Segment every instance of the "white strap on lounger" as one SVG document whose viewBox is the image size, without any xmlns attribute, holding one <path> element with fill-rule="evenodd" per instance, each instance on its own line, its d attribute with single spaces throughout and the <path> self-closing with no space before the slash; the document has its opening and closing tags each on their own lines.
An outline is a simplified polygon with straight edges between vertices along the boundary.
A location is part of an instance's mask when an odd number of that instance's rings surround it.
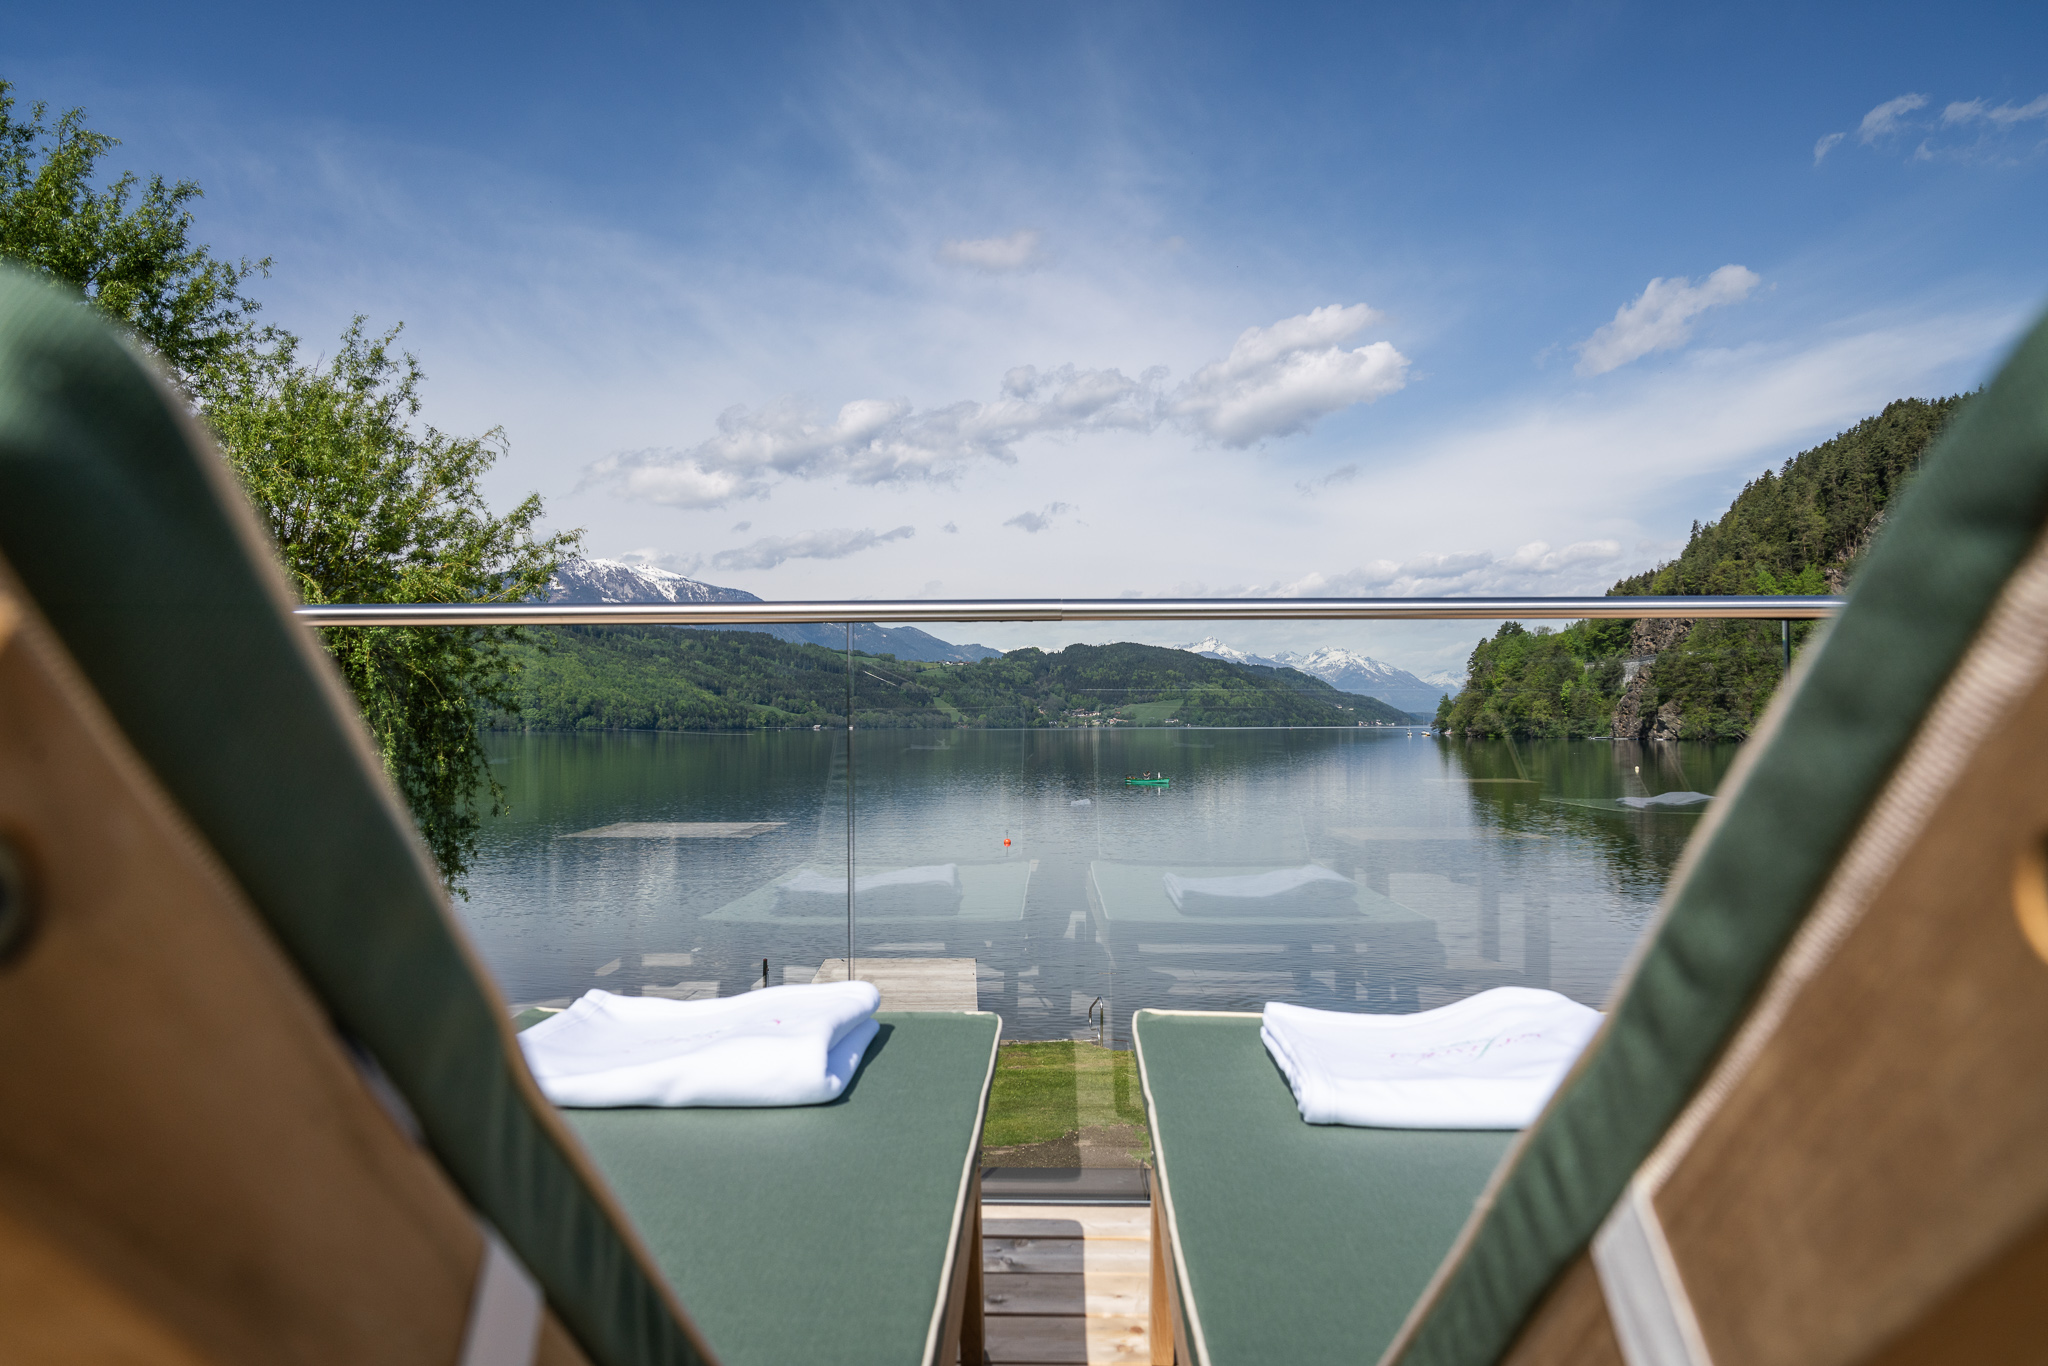
<svg viewBox="0 0 2048 1366">
<path fill-rule="evenodd" d="M 532 1366 L 535 1357 L 543 1299 L 537 1283 L 492 1227 L 479 1221 L 486 1247 L 473 1296 L 459 1366 Z"/>
<path fill-rule="evenodd" d="M 1633 1179 L 1593 1239 L 1591 1255 L 1626 1366 L 1713 1366 L 1700 1329 L 1654 1207 L 1650 1184 L 1639 1174 Z"/>
</svg>

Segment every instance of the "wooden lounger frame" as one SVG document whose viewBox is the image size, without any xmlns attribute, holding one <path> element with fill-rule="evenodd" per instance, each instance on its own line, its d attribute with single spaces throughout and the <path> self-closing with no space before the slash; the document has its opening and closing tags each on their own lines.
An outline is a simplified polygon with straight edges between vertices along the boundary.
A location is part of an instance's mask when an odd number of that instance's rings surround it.
<svg viewBox="0 0 2048 1366">
<path fill-rule="evenodd" d="M 1635 1177 L 1631 1212 L 1659 1243 L 1650 1265 L 1635 1267 L 1615 1220 L 1548 1297 L 1507 1359 L 1517 1366 L 1642 1360 L 1660 1319 L 1685 1364 L 2016 1361 L 2011 1344 L 2048 1342 L 2048 1282 L 2033 1278 L 2048 1258 L 2048 965 L 2028 931 L 2048 914 L 2048 777 L 2048 544 L 2017 573 L 1718 1067 Z"/>
<path fill-rule="evenodd" d="M 970 1152 L 971 1168 L 964 1195 L 965 1207 L 955 1225 L 950 1268 L 942 1313 L 936 1316 L 925 1359 L 937 1366 L 953 1366 L 953 1362 L 976 1363 L 983 1360 L 986 1338 L 983 1278 L 980 1150 L 978 1142 Z"/>
<path fill-rule="evenodd" d="M 1165 1162 L 1164 1138 L 1156 1124 L 1152 1135 L 1155 1153 L 1151 1270 L 1149 1291 L 1151 1366 L 1172 1366 L 1176 1362 L 1191 1362 L 1199 1359 L 1190 1352 L 1189 1334 L 1202 1335 L 1197 1309 L 1184 1300 L 1181 1290 L 1188 1269 L 1174 1213 Z M 1209 1012 L 1152 1008 L 1148 1014 L 1250 1018 L 1261 1018 L 1257 1012 Z M 1139 1080 L 1148 1115 L 1156 1115 L 1149 1077 L 1144 1068 L 1140 1049 Z M 1136 1018 L 1132 1024 L 1133 1048 L 1139 1048 Z"/>
<path fill-rule="evenodd" d="M 226 872 L 141 765 L 0 560 L 0 831 L 28 882 L 29 937 L 0 969 L 0 1036 L 8 1040 L 0 1073 L 0 1145 L 0 1360 L 345 1363 L 458 1361 L 486 1239 L 461 1195 L 377 1095 L 310 992 Z M 541 1315 L 537 1361 L 565 1366 L 585 1359 L 551 1313 Z"/>
</svg>

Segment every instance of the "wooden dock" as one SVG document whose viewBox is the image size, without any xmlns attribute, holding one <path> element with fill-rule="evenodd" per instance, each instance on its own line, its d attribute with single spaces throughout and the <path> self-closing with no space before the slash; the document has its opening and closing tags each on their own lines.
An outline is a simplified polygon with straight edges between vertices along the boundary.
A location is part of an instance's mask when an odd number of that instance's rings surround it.
<svg viewBox="0 0 2048 1366">
<path fill-rule="evenodd" d="M 1151 1207 L 988 1204 L 983 1206 L 983 1280 L 988 1358 L 996 1366 L 1084 1366 L 1095 1363 L 1141 1366 L 1154 1361 L 1150 1317 Z"/>
<path fill-rule="evenodd" d="M 563 838 L 596 839 L 748 839 L 785 828 L 787 822 L 773 821 L 750 822 L 622 822 L 568 834 Z"/>
</svg>

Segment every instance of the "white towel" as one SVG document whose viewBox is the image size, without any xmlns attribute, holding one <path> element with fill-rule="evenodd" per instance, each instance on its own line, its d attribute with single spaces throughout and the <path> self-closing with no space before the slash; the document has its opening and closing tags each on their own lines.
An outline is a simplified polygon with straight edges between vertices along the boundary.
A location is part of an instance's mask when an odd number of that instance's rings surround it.
<svg viewBox="0 0 2048 1366">
<path fill-rule="evenodd" d="M 1250 905 L 1295 899 L 1349 899 L 1355 895 L 1356 884 L 1330 869 L 1312 864 L 1303 867 L 1273 870 L 1266 873 L 1206 878 L 1191 878 L 1169 873 L 1162 876 L 1165 889 L 1176 908 L 1187 910 L 1191 901 L 1222 901 Z"/>
<path fill-rule="evenodd" d="M 845 1090 L 878 1028 L 879 991 L 869 982 L 771 987 L 736 997 L 695 1001 L 620 996 L 594 989 L 565 1010 L 517 1036 L 532 1071 L 549 1101 L 566 1107 L 753 1107 L 813 1105 L 832 1100 Z"/>
<path fill-rule="evenodd" d="M 1261 1038 L 1289 1082 L 1306 1123 L 1416 1129 L 1515 1129 L 1532 1122 L 1601 1023 L 1601 1014 L 1553 991 L 1502 986 L 1438 1009 L 1407 1015 L 1380 1015 L 1322 1011 L 1272 1001 L 1265 1006 Z"/>
</svg>

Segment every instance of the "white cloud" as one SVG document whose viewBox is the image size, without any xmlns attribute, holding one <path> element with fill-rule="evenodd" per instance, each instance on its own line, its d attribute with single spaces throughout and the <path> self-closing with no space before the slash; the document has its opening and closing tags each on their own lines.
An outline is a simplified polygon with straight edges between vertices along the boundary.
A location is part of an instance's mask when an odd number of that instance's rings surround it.
<svg viewBox="0 0 2048 1366">
<path fill-rule="evenodd" d="M 1907 159 L 1912 161 L 1997 159 L 2002 153 L 2000 137 L 2012 135 L 2019 126 L 2033 121 L 2048 121 L 2048 93 L 2023 104 L 2007 101 L 1994 107 L 1983 97 L 1949 102 L 1934 121 L 1912 120 L 1905 117 L 1930 104 L 1927 95 L 1907 94 L 1881 104 L 1865 115 L 1858 128 L 1858 141 L 1867 146 L 1908 130 L 1921 133 Z M 1842 138 L 1833 133 L 1816 144 L 1815 164 Z"/>
<path fill-rule="evenodd" d="M 1719 491 L 1686 493 L 1676 529 L 1683 533 L 1685 517 L 1716 515 L 1746 480 L 1906 394 L 1933 395 L 1965 387 L 1953 369 L 2026 321 L 2017 310 L 2002 308 L 1893 321 L 1849 320 L 1831 340 L 1694 351 L 1673 367 L 1619 380 L 1611 394 L 1535 405 L 1441 436 L 1377 475 L 1358 513 L 1360 539 L 1412 550 L 1360 567 L 1355 589 L 1346 575 L 1329 574 L 1330 592 L 1598 592 L 1623 573 L 1646 567 L 1643 548 L 1625 549 L 1640 536 L 1642 511 L 1712 474 Z M 1552 531 L 1565 549 L 1493 557 L 1491 564 L 1469 557 L 1419 554 L 1435 544 L 1517 544 L 1526 529 Z M 1597 573 L 1595 556 L 1617 541 L 1621 559 Z M 1441 499 L 1445 490 L 1485 489 L 1486 498 Z M 1587 489 L 1598 489 L 1597 504 L 1588 504 Z M 1423 516 L 1441 501 L 1444 515 Z M 1527 569 L 1507 564 L 1521 555 Z"/>
<path fill-rule="evenodd" d="M 2015 106 L 2009 102 L 1996 108 L 1986 111 L 1985 117 L 1992 122 L 2001 126 L 2009 126 L 2023 121 L 2048 119 L 2048 94 L 2043 94 L 2024 106 Z"/>
<path fill-rule="evenodd" d="M 1555 591 L 1558 585 L 1548 582 L 1563 574 L 1582 580 L 1592 567 L 1619 560 L 1622 550 L 1619 541 L 1605 539 L 1573 543 L 1557 551 L 1544 541 L 1531 542 L 1504 556 L 1488 551 L 1425 554 L 1402 561 L 1376 560 L 1346 571 L 1329 574 L 1312 573 L 1294 581 L 1247 588 L 1228 596 L 1339 597 L 1487 596 Z"/>
<path fill-rule="evenodd" d="M 1037 511 L 1026 511 L 1006 520 L 1003 525 L 1017 527 L 1026 532 L 1033 534 L 1048 529 L 1059 514 L 1074 510 L 1073 505 L 1056 501 Z"/>
<path fill-rule="evenodd" d="M 620 553 L 616 558 L 626 563 L 643 565 L 663 569 L 689 577 L 695 575 L 703 566 L 704 560 L 701 555 L 688 555 L 647 547 Z"/>
<path fill-rule="evenodd" d="M 1760 277 L 1743 266 L 1732 264 L 1719 268 L 1696 286 L 1686 277 L 1653 279 L 1637 299 L 1619 308 L 1613 320 L 1596 331 L 1576 348 L 1582 356 L 1576 368 L 1580 375 L 1604 374 L 1654 351 L 1679 348 L 1690 339 L 1690 321 L 1705 309 L 1742 300 L 1760 283 Z"/>
<path fill-rule="evenodd" d="M 609 486 L 626 498 L 685 508 L 707 508 L 720 506 L 737 498 L 762 496 L 766 490 L 765 482 L 747 479 L 735 471 L 707 468 L 690 458 L 677 459 L 671 451 L 653 449 L 615 453 L 590 464 L 579 488 L 595 484 Z"/>
<path fill-rule="evenodd" d="M 711 508 L 736 499 L 764 496 L 778 478 L 842 477 L 857 485 L 918 482 L 950 483 L 964 466 L 979 461 L 1014 462 L 1013 443 L 1032 434 L 1151 427 L 1155 403 L 1142 384 L 1113 371 L 1081 371 L 1069 366 L 1043 374 L 1028 366 L 1006 375 L 1003 396 L 990 404 L 962 401 L 937 409 L 915 410 L 907 400 L 854 400 L 828 419 L 807 411 L 793 398 L 757 411 L 735 406 L 719 416 L 719 435 L 686 450 L 648 450 L 610 455 L 589 466 L 584 483 L 608 486 L 627 498 L 685 508 Z"/>
<path fill-rule="evenodd" d="M 1922 109 L 1928 102 L 1927 96 L 1915 93 L 1908 93 L 1885 102 L 1870 110 L 1861 121 L 1858 128 L 1859 141 L 1866 145 L 1898 129 L 1904 115 Z"/>
<path fill-rule="evenodd" d="M 1151 432 L 1170 420 L 1232 448 L 1307 429 L 1317 418 L 1402 389 L 1409 361 L 1385 341 L 1348 351 L 1339 344 L 1376 318 L 1373 309 L 1333 305 L 1241 334 L 1227 357 L 1199 368 L 1187 382 L 1169 389 L 1166 368 L 1152 366 L 1133 379 L 1117 369 L 1012 367 L 1003 377 L 996 400 L 917 410 L 907 400 L 855 399 L 829 418 L 810 411 L 792 398 L 762 409 L 728 408 L 718 419 L 719 434 L 688 449 L 649 449 L 609 454 L 587 467 L 582 486 L 605 486 L 628 499 L 690 509 L 714 508 L 739 499 L 764 497 L 778 479 L 840 477 L 857 486 L 919 482 L 950 485 L 970 464 L 1015 462 L 1014 445 L 1026 438 L 1114 431 Z"/>
<path fill-rule="evenodd" d="M 2002 129 L 2010 127 L 2018 123 L 2035 119 L 2048 120 L 2048 93 L 2024 105 L 2015 105 L 2009 101 L 1997 107 L 1989 107 L 1983 99 L 1951 103 L 1944 110 L 1941 121 L 1945 125 L 1957 125 L 1982 120 Z"/>
<path fill-rule="evenodd" d="M 732 531 L 736 533 L 742 533 L 750 530 L 752 525 L 751 521 L 742 521 L 737 523 L 732 527 Z"/>
<path fill-rule="evenodd" d="M 1297 481 L 1295 488 L 1304 496 L 1314 496 L 1334 487 L 1354 482 L 1361 475 L 1361 466 L 1355 461 L 1329 471 L 1322 475 L 1309 480 Z"/>
<path fill-rule="evenodd" d="M 1045 264 L 1048 259 L 1042 247 L 1042 234 L 1036 230 L 1024 229 L 1002 238 L 946 240 L 937 250 L 937 259 L 946 264 L 958 265 L 993 274 L 1026 272 Z"/>
<path fill-rule="evenodd" d="M 1541 574 L 1563 572 L 1581 564 L 1606 562 L 1617 558 L 1621 551 L 1620 542 L 1610 539 L 1577 542 L 1555 551 L 1544 541 L 1535 541 L 1521 547 L 1503 562 L 1506 568 Z"/>
<path fill-rule="evenodd" d="M 1226 358 L 1200 368 L 1176 394 L 1171 411 L 1225 446 L 1241 448 L 1263 438 L 1304 431 L 1319 417 L 1396 392 L 1405 386 L 1409 360 L 1384 340 L 1348 352 L 1338 345 L 1376 319 L 1375 311 L 1363 304 L 1345 306 L 1332 305 L 1241 334 Z"/>
<path fill-rule="evenodd" d="M 790 559 L 838 559 L 885 543 L 909 538 L 915 535 L 915 527 L 904 525 L 882 534 L 870 529 L 853 530 L 843 529 L 811 531 L 788 537 L 764 537 L 742 548 L 718 552 L 710 562 L 719 569 L 772 569 Z"/>
</svg>

